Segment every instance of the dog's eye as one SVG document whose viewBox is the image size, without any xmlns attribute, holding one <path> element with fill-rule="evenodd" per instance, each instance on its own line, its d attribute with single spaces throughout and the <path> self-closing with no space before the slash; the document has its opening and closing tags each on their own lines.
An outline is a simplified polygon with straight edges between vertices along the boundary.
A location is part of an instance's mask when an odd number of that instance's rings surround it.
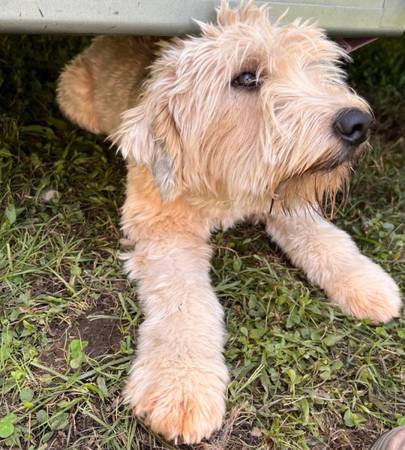
<svg viewBox="0 0 405 450">
<path fill-rule="evenodd" d="M 239 88 L 243 88 L 249 90 L 257 89 L 261 84 L 261 80 L 259 79 L 258 78 L 256 74 L 252 72 L 243 72 L 234 78 L 231 83 L 232 87 Z"/>
</svg>

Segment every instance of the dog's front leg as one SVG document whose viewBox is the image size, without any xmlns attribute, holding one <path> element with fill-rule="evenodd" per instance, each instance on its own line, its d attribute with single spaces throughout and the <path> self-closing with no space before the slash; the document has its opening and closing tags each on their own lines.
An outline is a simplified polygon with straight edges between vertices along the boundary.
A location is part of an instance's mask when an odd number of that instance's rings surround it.
<svg viewBox="0 0 405 450">
<path fill-rule="evenodd" d="M 220 428 L 225 411 L 225 391 L 228 379 L 228 375 L 223 356 L 224 335 L 223 312 L 210 284 L 209 271 L 211 250 L 205 240 L 197 233 L 193 233 L 190 223 L 182 225 L 182 214 L 172 217 L 166 212 L 159 220 L 156 215 L 153 220 L 159 222 L 157 226 L 147 223 L 138 236 L 135 251 L 127 255 L 126 268 L 131 278 L 138 280 L 138 295 L 143 307 L 144 320 L 139 329 L 136 356 L 125 392 L 125 398 L 137 416 L 143 417 L 146 423 L 156 432 L 171 440 L 195 443 L 210 436 L 216 429 Z"/>
<path fill-rule="evenodd" d="M 267 223 L 267 230 L 274 240 L 283 250 L 295 265 L 305 271 L 310 281 L 318 285 L 325 290 L 332 302 L 338 304 L 343 311 L 360 319 L 368 318 L 375 322 L 386 322 L 399 315 L 401 303 L 398 287 L 393 280 L 382 268 L 360 253 L 353 241 L 347 234 L 315 213 L 304 212 L 288 215 L 280 215 L 268 218 Z"/>
</svg>

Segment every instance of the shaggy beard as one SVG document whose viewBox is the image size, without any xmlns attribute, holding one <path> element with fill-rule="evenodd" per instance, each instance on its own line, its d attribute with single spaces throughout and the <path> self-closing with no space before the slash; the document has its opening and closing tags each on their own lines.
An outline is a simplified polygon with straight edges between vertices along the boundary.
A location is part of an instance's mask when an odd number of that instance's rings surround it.
<svg viewBox="0 0 405 450">
<path fill-rule="evenodd" d="M 277 196 L 272 207 L 277 205 L 284 212 L 290 212 L 295 209 L 305 209 L 316 210 L 316 212 L 326 218 L 333 219 L 338 211 L 345 206 L 348 198 L 351 176 L 353 172 L 353 168 L 361 157 L 370 149 L 370 144 L 366 142 L 354 150 L 348 147 L 330 158 L 316 163 L 302 174 L 294 176 L 280 184 L 277 190 Z"/>
<path fill-rule="evenodd" d="M 324 217 L 331 219 L 335 216 L 337 211 L 346 204 L 349 191 L 350 180 L 353 169 L 350 162 L 345 162 L 333 170 L 311 171 L 299 176 L 293 177 L 287 181 L 282 183 L 277 191 L 277 198 L 272 202 L 271 211 L 274 208 L 280 209 L 287 214 L 297 209 L 301 210 L 306 208 L 309 212 L 314 211 Z"/>
</svg>

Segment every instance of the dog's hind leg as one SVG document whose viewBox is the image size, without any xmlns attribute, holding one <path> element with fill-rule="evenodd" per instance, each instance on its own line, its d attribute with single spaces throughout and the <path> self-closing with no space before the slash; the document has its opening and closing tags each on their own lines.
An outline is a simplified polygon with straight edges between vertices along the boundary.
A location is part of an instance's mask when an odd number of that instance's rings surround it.
<svg viewBox="0 0 405 450">
<path fill-rule="evenodd" d="M 375 322 L 386 322 L 400 315 L 401 301 L 398 288 L 394 281 L 382 268 L 360 253 L 357 247 L 347 234 L 313 212 L 306 211 L 289 215 L 281 215 L 269 217 L 267 221 L 267 230 L 273 239 L 289 257 L 294 264 L 305 271 L 310 281 L 318 285 L 325 290 L 332 302 L 339 305 L 343 311 L 361 319 L 370 319 Z"/>
<path fill-rule="evenodd" d="M 88 131 L 98 134 L 102 132 L 100 121 L 95 106 L 95 86 L 94 75 L 91 63 L 86 58 L 86 53 L 78 56 L 66 66 L 58 81 L 57 96 L 58 103 L 62 111 L 68 119 Z"/>
<path fill-rule="evenodd" d="M 168 439 L 188 443 L 195 443 L 210 436 L 216 429 L 220 428 L 225 411 L 225 392 L 228 376 L 223 356 L 224 335 L 223 312 L 210 283 L 209 273 L 211 252 L 208 242 L 209 231 L 204 221 L 184 199 L 162 204 L 156 187 L 147 192 L 145 178 L 139 169 L 131 168 L 128 197 L 123 209 L 123 230 L 127 237 L 136 242 L 135 250 L 127 254 L 125 266 L 130 278 L 137 280 L 139 299 L 143 307 L 144 321 L 140 326 L 137 344 L 137 354 L 124 395 L 135 414 L 143 418 L 152 429 Z"/>
<path fill-rule="evenodd" d="M 57 95 L 57 101 L 63 113 L 72 121 L 84 129 L 97 134 L 111 134 L 119 124 L 121 119 L 121 113 L 133 106 L 137 102 L 148 67 L 155 56 L 157 38 L 149 37 L 126 37 L 100 36 L 93 39 L 92 44 L 65 67 L 58 80 Z"/>
</svg>

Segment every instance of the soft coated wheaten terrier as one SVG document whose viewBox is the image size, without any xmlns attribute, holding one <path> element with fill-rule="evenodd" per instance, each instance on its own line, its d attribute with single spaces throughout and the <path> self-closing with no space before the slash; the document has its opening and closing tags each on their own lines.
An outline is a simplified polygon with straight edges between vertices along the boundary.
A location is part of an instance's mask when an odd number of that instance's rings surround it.
<svg viewBox="0 0 405 450">
<path fill-rule="evenodd" d="M 397 285 L 383 269 L 361 254 L 349 236 L 322 217 L 320 203 L 321 198 L 334 198 L 335 193 L 346 184 L 354 162 L 363 150 L 372 118 L 368 105 L 347 86 L 339 61 L 346 58 L 344 51 L 315 26 L 296 21 L 287 26 L 269 23 L 267 10 L 248 3 L 235 10 L 224 1 L 218 11 L 216 24 L 200 24 L 200 36 L 168 39 L 129 37 L 96 37 L 92 45 L 66 67 L 59 80 L 58 101 L 65 114 L 84 129 L 110 135 L 128 162 L 127 196 L 122 213 L 122 230 L 136 248 L 126 255 L 126 270 L 137 283 L 145 319 L 139 330 L 138 351 L 125 392 L 126 401 L 153 429 L 167 438 L 192 443 L 208 437 L 220 427 L 225 411 L 225 391 L 229 375 L 222 355 L 225 338 L 222 309 L 211 286 L 209 274 L 211 253 L 209 238 L 213 229 L 253 216 L 266 221 L 268 233 L 296 265 L 304 270 L 311 281 L 325 290 L 331 301 L 353 316 L 384 323 L 399 314 L 401 302 Z"/>
</svg>

